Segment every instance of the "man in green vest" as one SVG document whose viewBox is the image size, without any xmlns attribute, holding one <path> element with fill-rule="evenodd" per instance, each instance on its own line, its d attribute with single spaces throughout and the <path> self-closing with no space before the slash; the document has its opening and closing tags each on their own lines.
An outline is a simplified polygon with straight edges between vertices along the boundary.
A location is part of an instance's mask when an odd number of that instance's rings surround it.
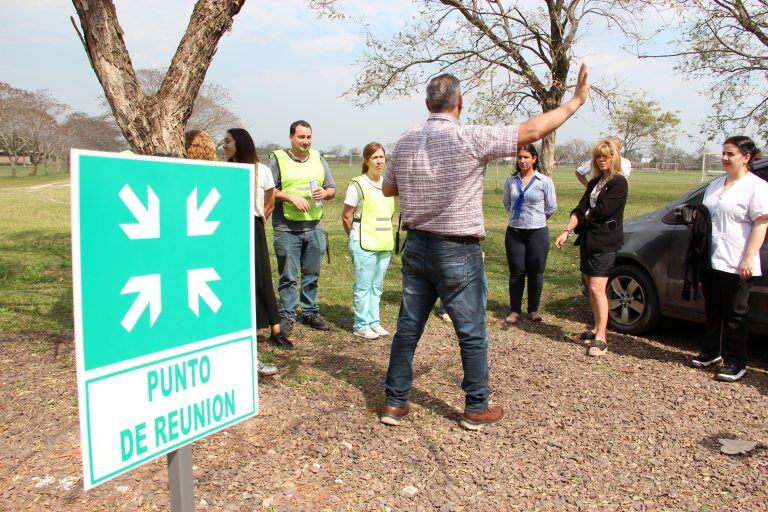
<svg viewBox="0 0 768 512">
<path fill-rule="evenodd" d="M 335 195 L 335 184 L 327 162 L 317 151 L 311 149 L 312 129 L 307 121 L 299 120 L 291 124 L 289 133 L 291 148 L 273 151 L 268 163 L 275 181 L 275 208 L 272 217 L 274 233 L 274 249 L 278 265 L 279 277 L 278 291 L 280 302 L 281 331 L 289 335 L 297 318 L 296 305 L 300 303 L 303 322 L 312 328 L 327 331 L 333 326 L 320 315 L 318 301 L 318 283 L 323 255 L 327 249 L 322 220 L 324 201 L 332 199 Z M 298 278 L 299 268 L 301 272 L 301 285 L 299 294 Z"/>
</svg>

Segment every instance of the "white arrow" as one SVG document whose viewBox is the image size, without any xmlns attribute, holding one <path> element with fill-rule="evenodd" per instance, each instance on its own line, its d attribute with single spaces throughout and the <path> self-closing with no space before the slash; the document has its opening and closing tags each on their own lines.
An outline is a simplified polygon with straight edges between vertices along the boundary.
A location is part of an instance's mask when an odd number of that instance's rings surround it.
<svg viewBox="0 0 768 512">
<path fill-rule="evenodd" d="M 218 221 L 207 221 L 206 219 L 220 198 L 220 193 L 213 187 L 198 209 L 197 192 L 197 188 L 194 188 L 187 200 L 187 232 L 188 236 L 205 236 L 213 234 L 216 230 L 220 222 Z"/>
<path fill-rule="evenodd" d="M 130 278 L 126 283 L 120 293 L 122 294 L 139 293 L 121 323 L 126 330 L 131 332 L 139 318 L 147 307 L 149 307 L 150 326 L 154 325 L 161 312 L 161 274 L 149 274 L 151 275 L 135 276 Z"/>
<path fill-rule="evenodd" d="M 211 281 L 216 281 L 221 279 L 214 268 L 208 267 L 206 268 L 188 270 L 188 305 L 195 315 L 199 317 L 199 299 L 202 298 L 208 305 L 213 312 L 217 313 L 222 303 L 209 287 L 207 283 Z"/>
<path fill-rule="evenodd" d="M 129 238 L 134 239 L 147 239 L 160 237 L 160 209 L 158 197 L 156 196 L 151 187 L 147 186 L 147 207 L 145 208 L 130 186 L 126 184 L 120 191 L 119 196 L 138 222 L 130 224 L 120 224 L 120 226 Z"/>
</svg>

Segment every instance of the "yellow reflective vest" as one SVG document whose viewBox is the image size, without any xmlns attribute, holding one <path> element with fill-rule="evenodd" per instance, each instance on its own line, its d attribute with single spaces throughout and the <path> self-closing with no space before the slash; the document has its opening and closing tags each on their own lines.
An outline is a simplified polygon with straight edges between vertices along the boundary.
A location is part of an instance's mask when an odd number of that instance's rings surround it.
<svg viewBox="0 0 768 512">
<path fill-rule="evenodd" d="M 384 197 L 379 189 L 373 185 L 371 181 L 363 175 L 352 179 L 351 183 L 358 187 L 359 194 L 362 201 L 362 206 L 359 219 L 360 225 L 360 244 L 362 249 L 370 251 L 391 251 L 394 247 L 394 238 L 392 226 L 392 219 L 395 209 L 395 202 L 393 197 Z"/>
<path fill-rule="evenodd" d="M 282 192 L 300 196 L 308 200 L 311 208 L 306 212 L 301 212 L 289 201 L 283 201 L 283 212 L 286 219 L 293 221 L 316 221 L 321 219 L 323 214 L 322 205 L 316 206 L 314 201 L 311 197 L 311 191 L 310 182 L 314 180 L 321 187 L 325 177 L 325 171 L 318 151 L 309 150 L 309 158 L 303 162 L 297 162 L 283 149 L 272 152 L 278 162 Z"/>
</svg>

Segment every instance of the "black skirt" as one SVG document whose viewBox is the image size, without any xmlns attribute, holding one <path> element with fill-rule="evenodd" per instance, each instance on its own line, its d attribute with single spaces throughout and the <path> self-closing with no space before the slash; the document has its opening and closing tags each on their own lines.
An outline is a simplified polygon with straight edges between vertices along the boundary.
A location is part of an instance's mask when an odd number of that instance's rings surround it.
<svg viewBox="0 0 768 512">
<path fill-rule="evenodd" d="M 593 277 L 608 277 L 615 264 L 616 256 L 616 252 L 598 253 L 590 253 L 585 248 L 585 243 L 580 246 L 580 271 L 584 274 Z"/>
<path fill-rule="evenodd" d="M 257 328 L 266 328 L 280 323 L 279 310 L 273 288 L 269 249 L 267 244 L 263 217 L 255 216 L 254 221 L 254 232 L 255 248 L 254 252 L 255 280 L 255 292 Z"/>
</svg>

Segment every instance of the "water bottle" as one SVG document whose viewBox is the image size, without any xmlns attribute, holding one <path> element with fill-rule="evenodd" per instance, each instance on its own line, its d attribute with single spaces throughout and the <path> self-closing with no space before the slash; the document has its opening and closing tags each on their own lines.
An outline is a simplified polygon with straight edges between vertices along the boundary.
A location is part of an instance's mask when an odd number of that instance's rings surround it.
<svg viewBox="0 0 768 512">
<path fill-rule="evenodd" d="M 312 191 L 313 191 L 319 188 L 316 180 L 312 180 L 311 182 L 310 180 L 310 187 Z M 318 199 L 314 200 L 314 206 L 318 207 L 323 205 L 322 204 L 322 200 Z"/>
</svg>

